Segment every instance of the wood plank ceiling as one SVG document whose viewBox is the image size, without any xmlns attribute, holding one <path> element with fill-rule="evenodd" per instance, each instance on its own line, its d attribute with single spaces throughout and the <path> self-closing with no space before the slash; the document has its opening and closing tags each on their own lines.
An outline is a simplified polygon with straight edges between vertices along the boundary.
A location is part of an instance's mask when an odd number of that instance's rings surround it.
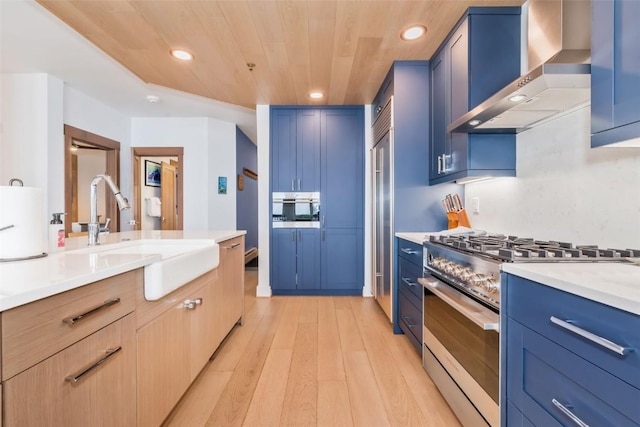
<svg viewBox="0 0 640 427">
<path fill-rule="evenodd" d="M 338 1 L 332 0 L 310 1 L 283 1 L 209 0 L 201 1 L 122 0 L 88 1 L 66 0 L 36 0 L 42 5 L 145 82 L 163 86 L 254 109 L 256 104 L 293 105 L 341 105 L 370 103 L 394 60 L 428 60 L 468 6 L 521 5 L 524 0 L 512 0 Z M 400 39 L 401 31 L 412 24 L 421 24 L 427 27 L 427 35 L 420 40 L 407 42 Z M 196 56 L 192 62 L 181 62 L 170 56 L 169 51 L 178 48 L 188 50 Z M 307 94 L 313 90 L 322 91 L 326 96 L 319 101 L 310 99 Z M 248 63 L 256 64 L 250 70 Z"/>
</svg>

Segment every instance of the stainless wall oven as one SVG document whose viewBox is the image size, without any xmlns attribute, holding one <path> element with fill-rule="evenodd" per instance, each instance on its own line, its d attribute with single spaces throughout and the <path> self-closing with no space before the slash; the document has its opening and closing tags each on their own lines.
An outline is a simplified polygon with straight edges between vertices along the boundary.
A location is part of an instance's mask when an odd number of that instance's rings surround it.
<svg viewBox="0 0 640 427">
<path fill-rule="evenodd" d="M 272 228 L 320 228 L 320 192 L 274 192 L 272 195 Z"/>
</svg>

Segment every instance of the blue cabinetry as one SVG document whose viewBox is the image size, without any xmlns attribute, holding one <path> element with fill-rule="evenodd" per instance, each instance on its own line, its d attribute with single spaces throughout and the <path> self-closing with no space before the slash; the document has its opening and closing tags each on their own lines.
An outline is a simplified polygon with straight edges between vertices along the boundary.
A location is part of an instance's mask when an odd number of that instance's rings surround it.
<svg viewBox="0 0 640 427">
<path fill-rule="evenodd" d="M 418 244 L 402 239 L 397 239 L 398 250 L 396 283 L 398 283 L 398 325 L 418 352 L 422 355 L 422 339 L 423 287 L 418 283 L 417 279 L 422 277 L 422 246 Z"/>
<path fill-rule="evenodd" d="M 394 333 L 401 333 L 397 314 L 399 296 L 397 278 L 397 249 L 394 237 L 396 232 L 439 231 L 447 228 L 447 221 L 441 202 L 447 193 L 458 194 L 462 197 L 462 187 L 451 183 L 429 187 L 430 167 L 429 163 L 430 103 L 430 61 L 395 61 L 372 104 L 373 130 L 374 137 L 372 156 L 373 205 L 375 209 L 373 221 L 374 233 L 373 293 L 394 326 Z M 376 110 L 379 105 L 386 106 L 382 115 L 378 116 Z M 433 90 L 440 90 L 442 86 L 436 86 Z"/>
<path fill-rule="evenodd" d="M 503 290 L 503 305 L 501 337 L 503 349 L 501 409 L 503 426 L 532 425 L 536 426 L 573 425 L 572 416 L 581 419 L 586 425 L 611 426 L 640 426 L 640 356 L 637 350 L 640 346 L 640 316 L 629 313 L 512 275 L 505 275 L 506 286 Z M 602 345 L 607 343 L 595 337 L 600 337 L 626 348 L 619 353 Z"/>
<path fill-rule="evenodd" d="M 324 292 L 335 294 L 346 294 L 361 295 L 364 279 L 364 240 L 363 235 L 364 213 L 364 109 L 361 105 L 354 107 L 328 108 L 322 109 L 320 122 L 321 134 L 320 142 L 321 148 L 321 228 L 322 232 L 321 247 L 321 268 L 322 274 L 321 287 Z"/>
<path fill-rule="evenodd" d="M 271 142 L 272 179 L 271 184 L 272 191 L 279 192 L 299 191 L 306 192 L 312 192 L 319 191 L 320 185 L 320 111 L 316 109 L 301 109 L 286 107 L 271 107 Z"/>
<path fill-rule="evenodd" d="M 640 137 L 640 58 L 637 42 L 640 38 L 640 2 L 633 0 L 592 0 L 592 54 L 591 77 L 591 147 L 598 147 Z M 634 146 L 640 146 L 640 142 L 635 141 Z"/>
<path fill-rule="evenodd" d="M 497 134 L 474 134 L 452 133 L 447 130 L 450 123 L 461 116 L 519 76 L 520 72 L 520 8 L 469 8 L 431 60 L 431 106 L 430 161 L 431 165 L 430 184 L 434 184 L 490 176 L 515 176 L 515 135 Z"/>
<path fill-rule="evenodd" d="M 364 212 L 364 107 L 360 106 L 315 108 L 295 107 L 271 107 L 271 191 L 320 191 L 321 229 L 271 229 L 271 285 L 274 294 L 361 294 L 364 280 L 364 241 L 363 234 Z"/>
<path fill-rule="evenodd" d="M 271 284 L 275 294 L 298 294 L 308 290 L 318 289 L 320 285 L 320 229 L 272 229 L 272 242 L 271 263 L 272 269 Z"/>
</svg>

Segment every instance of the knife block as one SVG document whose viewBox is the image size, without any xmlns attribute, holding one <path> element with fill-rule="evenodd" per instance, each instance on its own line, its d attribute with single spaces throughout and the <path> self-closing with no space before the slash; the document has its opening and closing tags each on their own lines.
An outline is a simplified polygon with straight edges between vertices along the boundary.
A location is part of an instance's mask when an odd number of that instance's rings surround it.
<svg viewBox="0 0 640 427">
<path fill-rule="evenodd" d="M 465 208 L 457 212 L 448 212 L 446 213 L 448 221 L 448 229 L 452 229 L 461 226 L 472 228 L 471 227 Z"/>
</svg>

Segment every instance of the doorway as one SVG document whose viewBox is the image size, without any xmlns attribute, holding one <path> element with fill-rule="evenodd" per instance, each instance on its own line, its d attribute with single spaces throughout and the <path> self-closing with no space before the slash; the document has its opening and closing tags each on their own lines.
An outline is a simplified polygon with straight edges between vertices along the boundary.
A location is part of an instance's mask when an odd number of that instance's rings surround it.
<svg viewBox="0 0 640 427">
<path fill-rule="evenodd" d="M 157 217 L 158 229 L 165 230 L 183 230 L 183 224 L 183 147 L 132 147 L 133 171 L 133 222 L 132 227 L 136 230 L 150 229 L 148 225 L 149 221 Z M 147 168 L 155 174 L 158 170 L 158 182 L 147 181 Z M 152 204 L 154 200 L 159 203 L 159 212 L 154 211 L 149 215 Z M 148 192 L 153 186 L 157 187 L 157 193 Z M 146 195 L 142 195 L 146 189 Z"/>
<path fill-rule="evenodd" d="M 119 187 L 120 153 L 120 142 L 64 124 L 65 192 L 65 233 L 67 237 L 74 227 L 74 231 L 87 231 L 82 228 L 88 221 L 88 199 L 91 179 L 98 174 L 106 174 L 110 176 L 115 184 Z M 100 215 L 99 222 L 104 223 L 107 218 L 111 218 L 110 230 L 116 232 L 120 231 L 120 213 L 114 199 L 107 194 L 103 186 L 97 194 L 102 194 L 98 202 Z M 98 185 L 105 186 L 102 182 Z"/>
</svg>

